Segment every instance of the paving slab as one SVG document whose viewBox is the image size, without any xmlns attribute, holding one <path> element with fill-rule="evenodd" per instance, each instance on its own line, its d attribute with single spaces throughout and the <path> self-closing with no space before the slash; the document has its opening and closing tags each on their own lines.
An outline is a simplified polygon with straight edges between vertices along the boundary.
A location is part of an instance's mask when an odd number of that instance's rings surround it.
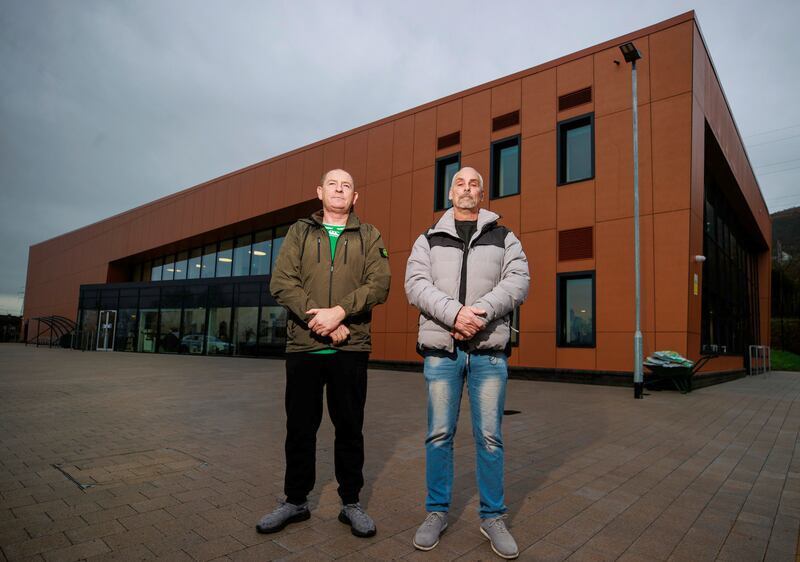
<svg viewBox="0 0 800 562">
<path fill-rule="evenodd" d="M 313 517 L 273 535 L 257 535 L 254 524 L 282 498 L 285 372 L 282 360 L 88 352 L 0 343 L 0 560 L 274 560 L 498 560 L 478 531 L 474 454 L 466 397 L 455 447 L 455 478 L 449 528 L 438 547 L 427 554 L 414 550 L 410 540 L 424 516 L 424 441 L 426 414 L 424 381 L 420 373 L 371 369 L 365 420 L 366 466 L 362 502 L 377 521 L 378 535 L 357 540 L 337 519 L 339 504 L 333 472 L 333 430 L 327 415 L 318 435 L 316 488 L 310 497 Z M 796 560 L 800 526 L 800 373 L 774 372 L 703 388 L 686 395 L 670 391 L 648 392 L 643 400 L 633 400 L 633 389 L 520 380 L 509 380 L 506 409 L 520 412 L 504 417 L 508 522 L 521 547 L 521 560 Z"/>
</svg>

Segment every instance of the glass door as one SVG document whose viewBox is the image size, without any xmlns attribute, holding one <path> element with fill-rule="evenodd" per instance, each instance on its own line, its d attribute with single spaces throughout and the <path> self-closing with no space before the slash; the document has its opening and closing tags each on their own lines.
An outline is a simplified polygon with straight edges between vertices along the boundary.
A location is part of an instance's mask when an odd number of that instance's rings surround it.
<svg viewBox="0 0 800 562">
<path fill-rule="evenodd" d="M 114 342 L 117 310 L 101 310 L 99 316 L 97 335 L 97 351 L 112 351 Z"/>
</svg>

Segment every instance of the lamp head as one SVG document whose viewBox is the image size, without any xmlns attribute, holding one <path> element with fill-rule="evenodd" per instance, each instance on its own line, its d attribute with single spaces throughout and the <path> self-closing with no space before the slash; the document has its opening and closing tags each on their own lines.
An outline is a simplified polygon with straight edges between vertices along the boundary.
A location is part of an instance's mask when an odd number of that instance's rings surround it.
<svg viewBox="0 0 800 562">
<path fill-rule="evenodd" d="M 629 42 L 624 44 L 619 47 L 621 51 L 626 62 L 631 63 L 637 60 L 643 58 L 641 54 L 632 42 Z"/>
</svg>

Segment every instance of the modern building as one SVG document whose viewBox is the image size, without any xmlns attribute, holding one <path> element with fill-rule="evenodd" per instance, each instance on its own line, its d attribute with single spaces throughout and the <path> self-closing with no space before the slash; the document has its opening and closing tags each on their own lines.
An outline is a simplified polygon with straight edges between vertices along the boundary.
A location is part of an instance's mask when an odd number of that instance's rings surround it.
<svg viewBox="0 0 800 562">
<path fill-rule="evenodd" d="M 717 372 L 742 370 L 748 345 L 769 342 L 771 224 L 767 209 L 693 11 L 630 34 L 371 123 L 231 173 L 30 247 L 24 319 L 56 315 L 76 320 L 78 329 L 72 345 L 120 351 L 204 354 L 255 355 L 281 353 L 286 317 L 267 291 L 270 271 L 288 224 L 318 208 L 314 190 L 323 171 L 340 166 L 353 174 L 360 196 L 356 212 L 381 230 L 389 250 L 393 282 L 388 302 L 373 312 L 374 360 L 419 363 L 415 347 L 418 314 L 405 300 L 402 281 L 412 241 L 444 212 L 449 179 L 459 166 L 472 165 L 486 176 L 486 205 L 520 236 L 532 269 L 531 295 L 516 315 L 512 364 L 541 374 L 558 373 L 589 377 L 614 373 L 629 376 L 633 369 L 634 293 L 634 253 L 631 65 L 624 62 L 619 46 L 631 40 L 644 57 L 638 61 L 638 97 L 641 221 L 642 326 L 645 353 L 669 348 L 694 359 L 709 351 L 720 353 L 705 369 Z"/>
</svg>

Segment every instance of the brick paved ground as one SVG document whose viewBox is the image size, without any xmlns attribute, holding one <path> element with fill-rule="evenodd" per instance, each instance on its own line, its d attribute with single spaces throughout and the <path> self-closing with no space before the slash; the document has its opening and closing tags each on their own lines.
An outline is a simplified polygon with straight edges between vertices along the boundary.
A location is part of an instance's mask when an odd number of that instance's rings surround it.
<svg viewBox="0 0 800 562">
<path fill-rule="evenodd" d="M 0 352 L 0 560 L 189 560 L 350 559 L 496 560 L 477 528 L 473 451 L 466 405 L 457 441 L 455 494 L 450 527 L 437 549 L 425 554 L 412 548 L 411 535 L 423 517 L 425 392 L 420 374 L 371 370 L 366 424 L 367 486 L 361 497 L 378 524 L 377 537 L 357 540 L 337 519 L 338 503 L 332 472 L 332 431 L 327 419 L 320 430 L 318 484 L 312 497 L 313 517 L 274 536 L 257 535 L 253 524 L 282 496 L 283 366 L 281 361 L 72 352 L 2 344 Z M 800 374 L 773 373 L 703 389 L 684 396 L 674 392 L 654 392 L 637 402 L 629 389 L 523 381 L 509 382 L 507 408 L 522 412 L 505 419 L 507 490 L 511 526 L 522 551 L 521 560 L 795 560 L 800 522 L 800 460 L 796 446 L 800 424 Z"/>
</svg>

